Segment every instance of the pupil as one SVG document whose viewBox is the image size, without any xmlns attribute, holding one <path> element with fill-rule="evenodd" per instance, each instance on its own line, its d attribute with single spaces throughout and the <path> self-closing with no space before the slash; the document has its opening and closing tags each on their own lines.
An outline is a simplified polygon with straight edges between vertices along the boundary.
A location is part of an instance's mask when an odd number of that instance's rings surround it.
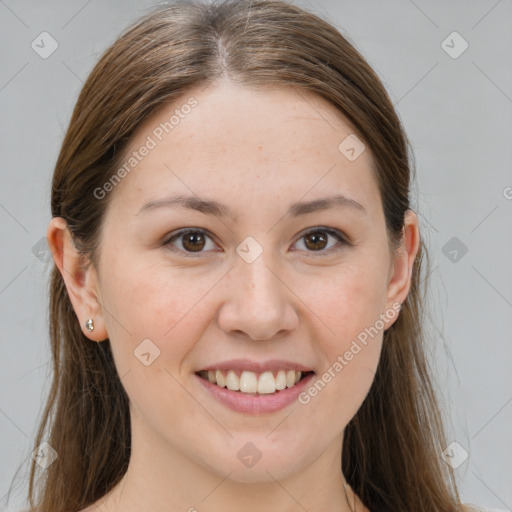
<svg viewBox="0 0 512 512">
<path fill-rule="evenodd" d="M 196 233 L 190 233 L 185 235 L 184 243 L 184 247 L 191 250 L 195 252 L 200 251 L 204 246 L 204 240 L 203 236 L 199 233 L 195 232 Z M 193 245 L 188 246 L 189 242 Z M 199 241 L 199 245 L 197 245 L 198 243 Z"/>
<path fill-rule="evenodd" d="M 306 245 L 308 245 L 308 242 L 312 242 L 313 246 L 314 247 L 309 247 L 315 249 L 320 249 L 324 248 L 327 240 L 325 234 L 322 232 L 314 232 L 316 233 L 311 233 L 306 235 L 305 239 L 306 241 Z M 320 243 L 320 246 L 317 245 Z"/>
</svg>

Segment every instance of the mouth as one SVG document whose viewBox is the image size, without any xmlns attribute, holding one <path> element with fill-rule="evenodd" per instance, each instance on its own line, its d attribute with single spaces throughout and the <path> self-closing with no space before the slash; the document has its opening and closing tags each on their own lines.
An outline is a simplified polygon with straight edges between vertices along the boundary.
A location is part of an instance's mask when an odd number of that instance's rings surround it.
<svg viewBox="0 0 512 512">
<path fill-rule="evenodd" d="M 233 369 L 228 370 L 222 369 L 212 369 L 195 372 L 197 376 L 215 385 L 220 388 L 226 388 L 231 391 L 237 392 L 241 394 L 256 395 L 267 395 L 276 394 L 287 389 L 294 387 L 314 372 L 289 369 L 283 369 L 271 371 L 265 371 L 261 373 L 243 370 L 244 371 Z"/>
</svg>

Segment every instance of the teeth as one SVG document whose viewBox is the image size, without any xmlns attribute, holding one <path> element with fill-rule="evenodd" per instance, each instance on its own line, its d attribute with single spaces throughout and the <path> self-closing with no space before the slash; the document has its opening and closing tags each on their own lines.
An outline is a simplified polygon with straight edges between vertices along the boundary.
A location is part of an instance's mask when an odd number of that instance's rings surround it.
<svg viewBox="0 0 512 512">
<path fill-rule="evenodd" d="M 268 371 L 261 374 L 258 380 L 258 385 L 257 390 L 259 394 L 268 394 L 276 392 L 276 384 L 275 379 L 272 372 Z"/>
<path fill-rule="evenodd" d="M 216 372 L 216 381 L 217 385 L 221 387 L 225 387 L 225 379 L 222 373 L 218 370 Z"/>
<path fill-rule="evenodd" d="M 277 390 L 282 390 L 286 388 L 286 372 L 283 370 L 279 370 L 277 373 L 276 380 L 276 384 L 275 386 Z"/>
<path fill-rule="evenodd" d="M 256 374 L 252 372 L 243 371 L 240 378 L 240 391 L 248 393 L 254 393 L 257 391 L 258 381 Z M 219 382 L 216 383 L 220 386 Z"/>
<path fill-rule="evenodd" d="M 235 372 L 233 370 L 229 370 L 227 374 L 226 381 L 226 386 L 229 390 L 238 391 L 240 388 L 240 380 L 237 376 Z"/>
<path fill-rule="evenodd" d="M 226 371 L 215 370 L 201 371 L 201 375 L 212 383 L 216 384 L 221 387 L 226 387 L 230 390 L 246 393 L 271 394 L 294 386 L 298 383 L 302 376 L 302 372 L 295 370 L 279 370 L 274 376 L 274 372 L 268 371 L 259 374 L 248 371 L 242 371 L 240 376 L 233 370 Z"/>
</svg>

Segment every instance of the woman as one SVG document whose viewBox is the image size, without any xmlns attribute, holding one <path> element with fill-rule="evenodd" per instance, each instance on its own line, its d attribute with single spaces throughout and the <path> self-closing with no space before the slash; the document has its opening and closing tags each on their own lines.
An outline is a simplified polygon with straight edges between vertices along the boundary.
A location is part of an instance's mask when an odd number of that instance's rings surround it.
<svg viewBox="0 0 512 512">
<path fill-rule="evenodd" d="M 471 510 L 460 502 L 452 470 L 440 457 L 447 443 L 424 352 L 422 266 L 425 255 L 415 213 L 410 207 L 410 168 L 407 138 L 382 83 L 363 58 L 335 28 L 313 15 L 282 1 L 242 0 L 212 5 L 186 1 L 162 7 L 130 27 L 102 56 L 80 93 L 56 166 L 52 187 L 52 218 L 47 235 L 55 263 L 51 283 L 50 325 L 55 377 L 35 446 L 44 442 L 46 462 L 32 465 L 29 493 L 32 510 L 105 512 L 171 510 L 446 511 Z M 45 468 L 37 496 L 37 469 Z"/>
</svg>

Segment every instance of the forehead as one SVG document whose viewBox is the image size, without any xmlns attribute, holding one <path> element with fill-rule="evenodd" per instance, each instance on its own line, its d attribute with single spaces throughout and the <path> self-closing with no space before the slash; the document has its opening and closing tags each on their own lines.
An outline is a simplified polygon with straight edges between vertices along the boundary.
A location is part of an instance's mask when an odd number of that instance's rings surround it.
<svg viewBox="0 0 512 512">
<path fill-rule="evenodd" d="M 120 184 L 116 188 L 113 200 L 119 195 L 135 207 L 146 201 L 161 198 L 170 193 L 222 198 L 226 202 L 245 201 L 244 193 L 249 192 L 260 201 L 285 200 L 295 201 L 307 195 L 309 199 L 339 192 L 371 206 L 379 196 L 373 174 L 371 154 L 357 135 L 352 125 L 326 100 L 309 92 L 290 87 L 277 90 L 255 90 L 225 82 L 220 84 L 192 89 L 176 101 L 161 108 L 140 126 L 124 153 L 122 163 L 128 171 Z M 346 153 L 352 146 L 357 152 L 354 160 L 354 151 Z"/>
</svg>

